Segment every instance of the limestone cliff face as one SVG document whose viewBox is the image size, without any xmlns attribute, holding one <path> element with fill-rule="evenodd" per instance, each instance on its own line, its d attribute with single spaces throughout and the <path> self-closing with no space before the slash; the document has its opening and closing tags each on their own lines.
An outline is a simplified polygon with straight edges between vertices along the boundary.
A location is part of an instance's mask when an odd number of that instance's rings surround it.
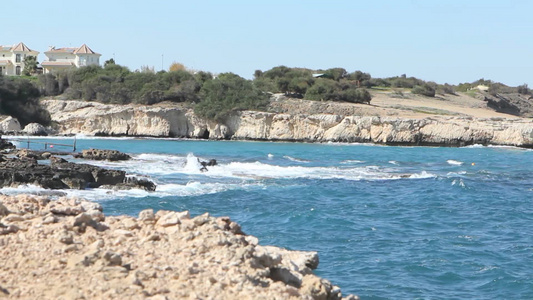
<svg viewBox="0 0 533 300">
<path fill-rule="evenodd" d="M 325 142 L 369 142 L 391 144 L 432 145 L 456 145 L 479 144 L 511 145 L 525 147 L 533 147 L 533 119 L 512 119 L 496 118 L 484 119 L 465 117 L 432 116 L 424 119 L 414 119 L 389 116 L 384 117 L 351 115 L 347 116 L 331 114 L 295 114 L 243 111 L 230 117 L 222 123 L 203 120 L 194 115 L 191 109 L 170 105 L 140 106 L 131 105 L 119 106 L 88 102 L 49 100 L 43 102 L 59 126 L 59 134 L 116 135 L 201 138 Z"/>
</svg>

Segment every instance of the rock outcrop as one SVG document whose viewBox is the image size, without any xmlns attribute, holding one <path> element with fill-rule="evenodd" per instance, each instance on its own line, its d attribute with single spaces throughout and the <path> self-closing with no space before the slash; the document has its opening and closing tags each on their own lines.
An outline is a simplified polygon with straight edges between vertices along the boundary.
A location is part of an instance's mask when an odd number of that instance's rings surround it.
<svg viewBox="0 0 533 300">
<path fill-rule="evenodd" d="M 19 121 L 17 119 L 10 116 L 6 116 L 3 120 L 0 121 L 0 132 L 4 133 L 9 132 L 17 132 L 21 130 L 21 126 Z"/>
<path fill-rule="evenodd" d="M 129 155 L 116 150 L 96 149 L 85 149 L 75 157 L 79 158 L 83 158 L 93 160 L 102 160 L 115 161 L 128 160 L 132 158 Z"/>
<path fill-rule="evenodd" d="M 37 123 L 29 123 L 31 124 L 27 124 L 22 131 L 24 133 L 29 135 L 40 136 L 44 136 L 48 135 L 46 128 L 42 125 Z"/>
<path fill-rule="evenodd" d="M 316 276 L 310 271 L 318 265 L 318 255 L 314 252 L 302 252 L 258 245 L 257 238 L 243 234 L 239 225 L 225 217 L 215 218 L 206 213 L 192 218 L 187 211 L 183 212 L 145 210 L 140 212 L 137 218 L 128 216 L 105 216 L 100 205 L 82 200 L 62 198 L 55 201 L 43 197 L 22 195 L 16 197 L 0 196 L 0 253 L 3 261 L 0 270 L 0 297 L 23 299 L 241 299 L 297 299 L 336 300 L 342 297 L 340 289 L 326 280 Z M 343 299 L 358 299 L 351 295 Z"/>
<path fill-rule="evenodd" d="M 533 147 L 533 120 L 522 118 L 509 119 L 501 118 L 476 118 L 460 116 L 432 116 L 425 118 L 404 118 L 393 116 L 370 116 L 330 114 L 296 114 L 246 111 L 237 113 L 220 123 L 202 120 L 195 116 L 192 109 L 166 104 L 150 106 L 138 106 L 132 105 L 118 106 L 96 103 L 73 101 L 47 100 L 42 103 L 50 111 L 53 120 L 57 122 L 59 127 L 59 134 L 116 135 L 226 139 L 264 140 L 281 141 L 333 142 L 368 142 L 388 144 L 423 145 L 441 145 L 458 146 L 476 144 L 510 145 L 524 147 Z"/>
<path fill-rule="evenodd" d="M 480 94 L 484 101 L 486 101 L 488 106 L 496 110 L 497 111 L 519 116 L 526 117 L 533 117 L 533 102 L 532 100 L 533 96 L 529 95 L 525 95 L 517 93 L 493 94 L 486 92 L 481 92 Z"/>
<path fill-rule="evenodd" d="M 53 156 L 49 156 L 51 153 L 37 153 L 23 149 L 16 152 L 16 157 L 1 156 L 0 163 L 0 186 L 16 186 L 28 184 L 37 185 L 47 189 L 76 189 L 97 188 L 103 186 L 111 187 L 119 189 L 140 188 L 148 191 L 153 191 L 157 188 L 154 183 L 146 179 L 139 179 L 127 177 L 125 172 L 120 170 L 111 170 L 87 164 L 80 164 L 69 162 L 59 157 Z M 45 156 L 50 158 L 50 164 L 41 164 L 37 161 L 45 158 Z"/>
</svg>

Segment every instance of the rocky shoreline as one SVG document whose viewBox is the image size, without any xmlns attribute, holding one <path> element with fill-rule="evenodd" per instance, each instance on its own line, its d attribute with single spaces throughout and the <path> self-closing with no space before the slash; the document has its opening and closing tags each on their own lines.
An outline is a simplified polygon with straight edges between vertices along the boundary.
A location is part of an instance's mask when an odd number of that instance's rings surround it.
<svg viewBox="0 0 533 300">
<path fill-rule="evenodd" d="M 23 195 L 11 197 L 1 195 L 0 200 L 0 256 L 3 262 L 0 271 L 0 298 L 19 299 L 174 299 L 310 299 L 320 300 L 359 299 L 352 295 L 342 298 L 341 290 L 327 280 L 315 276 L 312 272 L 318 265 L 317 252 L 292 251 L 275 247 L 259 245 L 257 238 L 243 233 L 240 226 L 226 217 L 213 217 L 208 214 L 192 217 L 186 212 L 143 210 L 137 217 L 125 216 L 105 216 L 99 204 L 77 199 L 62 198 L 53 201 L 44 197 Z"/>
<path fill-rule="evenodd" d="M 59 190 L 64 189 L 75 189 L 82 190 L 88 188 L 94 188 L 105 187 L 113 189 L 126 189 L 137 188 L 155 192 L 156 184 L 147 179 L 139 179 L 135 177 L 127 177 L 124 171 L 107 169 L 92 165 L 70 162 L 49 152 L 35 151 L 24 149 L 16 150 L 11 143 L 1 139 L 4 150 L 0 156 L 0 187 L 15 186 L 32 184 L 47 189 Z M 88 149 L 76 154 L 75 157 L 96 160 L 124 160 L 130 157 L 125 154 L 111 150 Z"/>
<path fill-rule="evenodd" d="M 533 119 L 492 117 L 488 118 L 477 118 L 469 116 L 454 116 L 432 115 L 415 118 L 383 114 L 375 116 L 371 115 L 376 108 L 368 107 L 344 109 L 326 109 L 333 104 L 322 104 L 324 110 L 328 114 L 297 114 L 247 111 L 239 112 L 219 123 L 201 119 L 195 116 L 193 110 L 184 106 L 166 103 L 152 106 L 120 105 L 109 105 L 90 102 L 51 100 L 46 100 L 42 103 L 50 112 L 57 125 L 56 135 L 83 134 L 93 136 L 135 136 L 192 138 L 303 142 L 359 142 L 395 145 L 463 146 L 472 144 L 517 146 L 529 148 L 533 147 Z M 352 115 L 335 114 L 334 111 L 350 113 Z"/>
</svg>

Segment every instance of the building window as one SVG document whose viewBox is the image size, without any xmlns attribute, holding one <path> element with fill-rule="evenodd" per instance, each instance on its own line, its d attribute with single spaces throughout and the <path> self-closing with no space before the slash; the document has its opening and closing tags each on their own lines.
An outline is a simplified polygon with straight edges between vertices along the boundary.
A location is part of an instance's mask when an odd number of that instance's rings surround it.
<svg viewBox="0 0 533 300">
<path fill-rule="evenodd" d="M 20 66 L 16 66 L 16 75 L 21 75 L 21 67 Z"/>
<path fill-rule="evenodd" d="M 16 54 L 16 62 L 19 63 L 21 62 L 21 54 Z"/>
</svg>

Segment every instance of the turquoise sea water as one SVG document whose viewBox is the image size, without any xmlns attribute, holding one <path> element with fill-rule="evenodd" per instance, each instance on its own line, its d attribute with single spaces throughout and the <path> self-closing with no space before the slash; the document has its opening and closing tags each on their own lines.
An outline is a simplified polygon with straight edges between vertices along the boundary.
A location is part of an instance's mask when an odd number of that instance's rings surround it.
<svg viewBox="0 0 533 300">
<path fill-rule="evenodd" d="M 314 144 L 144 139 L 77 139 L 78 148 L 116 149 L 131 154 L 134 160 L 126 162 L 89 162 L 98 165 L 124 170 L 133 175 L 149 177 L 158 184 L 158 191 L 151 193 L 138 190 L 114 192 L 105 190 L 67 191 L 73 195 L 79 195 L 101 203 L 106 214 L 136 214 L 143 209 L 190 210 L 193 215 L 209 212 L 216 216 L 227 215 L 241 224 L 245 232 L 258 237 L 261 244 L 319 252 L 320 264 L 315 273 L 340 286 L 344 294 L 353 293 L 364 299 L 533 299 L 533 151 L 518 148 L 473 146 L 462 148 L 394 147 L 354 144 Z M 199 171 L 198 158 L 202 160 L 216 159 L 220 164 L 203 173 Z M 34 186 L 15 189 L 1 189 L 5 194 L 40 190 Z M 49 142 L 70 143 L 70 139 L 45 139 Z"/>
</svg>

